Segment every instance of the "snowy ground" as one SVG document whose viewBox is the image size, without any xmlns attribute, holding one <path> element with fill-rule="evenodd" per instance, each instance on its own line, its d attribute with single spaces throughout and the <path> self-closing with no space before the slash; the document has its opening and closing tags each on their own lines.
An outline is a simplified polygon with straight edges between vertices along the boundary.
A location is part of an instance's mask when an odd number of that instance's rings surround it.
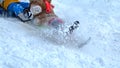
<svg viewBox="0 0 120 68">
<path fill-rule="evenodd" d="M 0 68 L 120 68 L 120 58 L 119 60 L 120 54 L 120 19 L 119 21 L 120 15 L 119 11 L 120 9 L 120 0 L 72 0 L 66 1 L 68 0 L 53 0 L 53 2 L 52 2 L 55 6 L 55 11 L 58 16 L 64 19 L 67 25 L 71 24 L 73 21 L 78 20 L 80 21 L 80 28 L 77 33 L 78 34 L 82 34 L 85 38 L 89 36 L 91 36 L 91 40 L 88 44 L 83 47 L 79 49 L 72 48 L 66 47 L 63 45 L 56 45 L 52 43 L 45 38 L 40 35 L 40 31 L 32 26 L 29 25 L 21 22 L 16 19 L 6 18 L 0 17 L 0 64 Z"/>
</svg>

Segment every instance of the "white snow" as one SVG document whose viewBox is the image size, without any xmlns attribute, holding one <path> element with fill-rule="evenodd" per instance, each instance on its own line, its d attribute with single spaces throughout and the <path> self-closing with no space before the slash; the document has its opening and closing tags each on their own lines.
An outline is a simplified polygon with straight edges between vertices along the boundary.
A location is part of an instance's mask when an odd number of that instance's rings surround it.
<svg viewBox="0 0 120 68">
<path fill-rule="evenodd" d="M 19 21 L 19 20 L 12 18 L 10 18 L 0 17 L 0 64 L 0 68 L 120 68 L 120 58 L 119 60 L 120 54 L 120 19 L 119 21 L 120 15 L 120 0 L 68 0 L 53 0 L 53 2 L 52 2 L 55 6 L 55 12 L 59 17 L 63 18 L 67 25 L 70 25 L 73 21 L 78 20 L 80 21 L 80 27 L 76 34 L 84 36 L 81 38 L 91 37 L 91 41 L 88 44 L 81 48 L 77 49 L 78 48 L 73 48 L 65 47 L 65 45 L 57 45 L 53 43 L 49 40 L 46 40 L 45 36 L 48 34 L 44 35 L 36 28 L 35 27 Z"/>
</svg>

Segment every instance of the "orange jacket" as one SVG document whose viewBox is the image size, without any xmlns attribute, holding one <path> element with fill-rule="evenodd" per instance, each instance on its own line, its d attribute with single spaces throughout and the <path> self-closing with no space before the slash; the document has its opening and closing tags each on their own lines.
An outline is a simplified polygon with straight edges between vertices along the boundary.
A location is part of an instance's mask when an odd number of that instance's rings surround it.
<svg viewBox="0 0 120 68">
<path fill-rule="evenodd" d="M 5 2 L 1 3 L 0 4 L 3 8 L 7 10 L 7 8 L 9 5 L 10 4 L 14 2 L 21 2 L 18 0 L 5 0 L 3 1 Z"/>
</svg>

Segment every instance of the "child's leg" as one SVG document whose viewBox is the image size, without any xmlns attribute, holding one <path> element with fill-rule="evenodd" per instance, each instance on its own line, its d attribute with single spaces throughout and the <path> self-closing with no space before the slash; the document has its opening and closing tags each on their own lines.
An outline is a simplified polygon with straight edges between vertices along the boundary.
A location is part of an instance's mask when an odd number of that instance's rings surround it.
<svg viewBox="0 0 120 68">
<path fill-rule="evenodd" d="M 16 3 L 11 3 L 8 7 L 8 11 L 15 14 L 17 17 L 18 15 L 18 14 L 22 13 L 24 9 L 20 4 Z"/>
<path fill-rule="evenodd" d="M 20 2 L 18 3 L 11 3 L 8 8 L 8 11 L 15 14 L 20 20 L 25 21 L 31 20 L 33 17 L 32 13 L 28 11 L 29 12 L 24 12 L 24 8 L 25 9 Z"/>
</svg>

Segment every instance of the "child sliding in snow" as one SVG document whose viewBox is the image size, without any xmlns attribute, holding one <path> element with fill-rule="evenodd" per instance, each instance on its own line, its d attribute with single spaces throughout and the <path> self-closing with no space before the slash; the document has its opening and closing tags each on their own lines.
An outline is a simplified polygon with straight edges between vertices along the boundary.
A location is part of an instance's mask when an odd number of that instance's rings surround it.
<svg viewBox="0 0 120 68">
<path fill-rule="evenodd" d="M 11 16 L 15 15 L 13 16 L 17 17 L 24 22 L 27 21 L 31 20 L 32 18 L 32 23 L 36 23 L 38 25 L 43 24 L 47 24 L 56 28 L 60 26 L 59 25 L 63 23 L 63 21 L 54 13 L 53 8 L 55 6 L 51 5 L 51 0 L 30 0 L 30 3 L 25 2 L 21 2 L 18 0 L 0 0 L 0 8 L 1 6 L 0 10 L 0 14 L 4 14 L 7 13 L 9 17 L 10 16 Z"/>
<path fill-rule="evenodd" d="M 17 17 L 21 20 L 25 22 L 26 21 L 28 21 L 32 19 L 33 18 L 33 14 L 30 12 L 29 8 L 30 4 L 26 2 L 21 2 L 18 0 L 0 0 L 0 14 L 4 14 L 7 13 L 9 17 L 10 16 L 14 16 L 13 15 Z"/>
</svg>

